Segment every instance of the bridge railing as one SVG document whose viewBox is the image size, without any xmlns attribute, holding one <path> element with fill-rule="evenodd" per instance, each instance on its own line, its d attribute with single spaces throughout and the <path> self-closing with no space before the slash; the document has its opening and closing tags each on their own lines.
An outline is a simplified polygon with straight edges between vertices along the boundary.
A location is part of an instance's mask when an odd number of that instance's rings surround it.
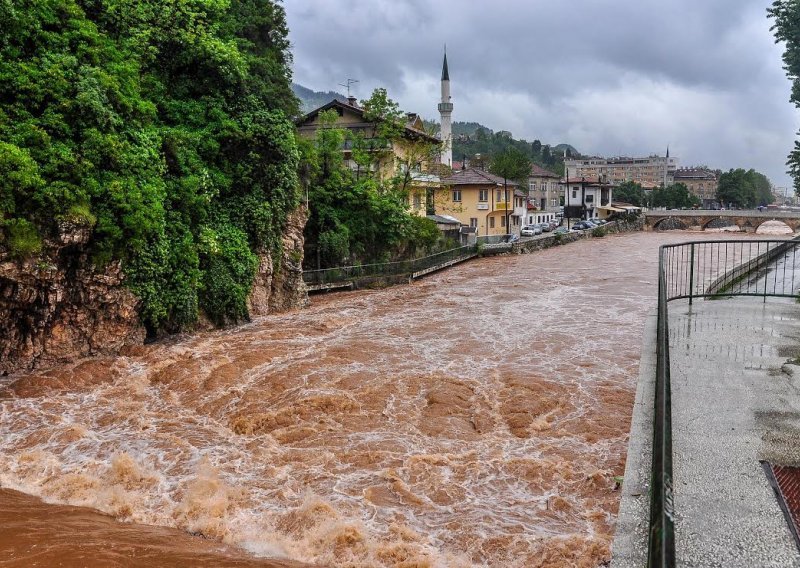
<svg viewBox="0 0 800 568">
<path fill-rule="evenodd" d="M 657 337 L 656 346 L 656 378 L 655 385 L 649 533 L 648 540 L 648 566 L 652 568 L 671 568 L 676 565 L 675 544 L 672 450 L 672 429 L 668 313 L 668 302 L 679 299 L 688 299 L 690 304 L 697 298 L 714 298 L 733 296 L 783 297 L 797 297 L 800 280 L 795 273 L 800 264 L 800 240 L 720 240 L 716 241 L 700 241 L 661 246 L 659 253 Z"/>
</svg>

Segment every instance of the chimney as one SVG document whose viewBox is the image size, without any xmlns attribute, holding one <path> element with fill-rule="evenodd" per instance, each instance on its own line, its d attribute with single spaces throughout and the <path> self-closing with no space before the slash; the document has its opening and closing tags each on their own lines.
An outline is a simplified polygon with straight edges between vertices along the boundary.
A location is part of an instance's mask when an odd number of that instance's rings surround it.
<svg viewBox="0 0 800 568">
<path fill-rule="evenodd" d="M 358 108 L 357 100 L 358 99 L 354 96 L 351 95 L 347 97 L 348 104 L 354 107 Z"/>
</svg>

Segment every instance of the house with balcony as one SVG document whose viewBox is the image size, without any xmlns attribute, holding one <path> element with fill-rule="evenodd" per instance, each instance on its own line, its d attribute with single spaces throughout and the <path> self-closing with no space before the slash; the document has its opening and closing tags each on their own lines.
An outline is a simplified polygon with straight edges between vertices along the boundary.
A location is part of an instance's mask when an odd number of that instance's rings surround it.
<svg viewBox="0 0 800 568">
<path fill-rule="evenodd" d="M 603 177 L 595 178 L 584 176 L 576 179 L 570 178 L 564 180 L 560 183 L 564 189 L 565 217 L 572 219 L 578 219 L 583 220 L 597 218 L 606 218 L 614 212 L 611 206 L 613 195 L 613 184 Z"/>
<path fill-rule="evenodd" d="M 375 175 L 381 182 L 395 177 L 403 183 L 407 196 L 407 204 L 410 211 L 415 214 L 425 216 L 427 212 L 427 195 L 440 187 L 440 178 L 434 173 L 438 152 L 427 153 L 425 149 L 432 148 L 438 149 L 441 144 L 440 140 L 424 131 L 422 119 L 416 113 L 407 113 L 402 135 L 399 139 L 388 146 L 370 148 L 378 158 L 372 172 L 361 172 L 360 167 L 353 159 L 353 138 L 358 135 L 369 149 L 372 140 L 378 139 L 378 123 L 366 119 L 364 110 L 359 106 L 355 97 L 349 97 L 346 103 L 336 99 L 310 112 L 297 120 L 296 124 L 299 135 L 306 138 L 314 138 L 318 129 L 322 126 L 319 115 L 325 111 L 334 110 L 338 117 L 333 126 L 347 131 L 351 135 L 346 139 L 342 149 L 345 163 L 356 175 Z"/>
<path fill-rule="evenodd" d="M 474 227 L 478 236 L 502 235 L 512 233 L 519 234 L 523 218 L 520 214 L 525 208 L 525 194 L 519 191 L 518 184 L 477 168 L 465 168 L 454 172 L 441 180 L 441 189 L 437 190 L 434 200 L 435 214 L 446 215 L 457 219 L 466 226 Z"/>
</svg>

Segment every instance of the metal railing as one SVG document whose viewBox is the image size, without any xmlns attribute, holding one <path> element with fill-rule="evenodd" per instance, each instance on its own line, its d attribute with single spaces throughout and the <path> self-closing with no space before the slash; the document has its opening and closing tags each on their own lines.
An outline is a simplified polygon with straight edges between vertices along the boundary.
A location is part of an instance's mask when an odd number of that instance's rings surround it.
<svg viewBox="0 0 800 568">
<path fill-rule="evenodd" d="M 800 240 L 720 240 L 716 241 L 700 241 L 661 246 L 659 252 L 658 307 L 652 467 L 651 474 L 650 518 L 648 542 L 648 566 L 652 568 L 670 568 L 676 566 L 672 456 L 672 435 L 668 311 L 669 301 L 688 298 L 690 304 L 697 298 L 714 298 L 736 296 L 779 297 L 798 297 L 796 288 L 800 287 L 800 278 L 795 275 L 796 268 L 800 266 Z"/>
<path fill-rule="evenodd" d="M 454 248 L 420 258 L 393 262 L 348 266 L 314 270 L 307 270 L 303 272 L 303 279 L 308 287 L 323 286 L 341 283 L 373 280 L 386 277 L 411 275 L 418 272 L 474 255 L 476 251 L 475 245 Z"/>
</svg>

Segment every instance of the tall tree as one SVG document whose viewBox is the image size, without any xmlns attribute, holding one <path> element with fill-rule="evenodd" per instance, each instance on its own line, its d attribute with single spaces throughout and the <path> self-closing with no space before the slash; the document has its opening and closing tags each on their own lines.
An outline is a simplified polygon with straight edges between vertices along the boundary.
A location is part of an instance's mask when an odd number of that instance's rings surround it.
<svg viewBox="0 0 800 568">
<path fill-rule="evenodd" d="M 786 48 L 782 57 L 787 76 L 792 82 L 790 101 L 800 108 L 800 3 L 796 0 L 775 0 L 768 10 L 768 17 L 774 20 L 771 30 L 775 34 L 776 42 L 785 41 Z M 800 141 L 795 141 L 793 150 L 789 153 L 787 162 L 788 170 L 794 181 L 795 194 L 800 194 Z"/>
<path fill-rule="evenodd" d="M 493 156 L 489 171 L 504 178 L 504 190 L 506 206 L 506 229 L 510 232 L 509 225 L 510 203 L 513 203 L 513 195 L 509 198 L 508 181 L 512 180 L 524 183 L 530 173 L 531 163 L 530 159 L 522 152 L 516 148 L 510 147 L 504 151 Z"/>
</svg>

